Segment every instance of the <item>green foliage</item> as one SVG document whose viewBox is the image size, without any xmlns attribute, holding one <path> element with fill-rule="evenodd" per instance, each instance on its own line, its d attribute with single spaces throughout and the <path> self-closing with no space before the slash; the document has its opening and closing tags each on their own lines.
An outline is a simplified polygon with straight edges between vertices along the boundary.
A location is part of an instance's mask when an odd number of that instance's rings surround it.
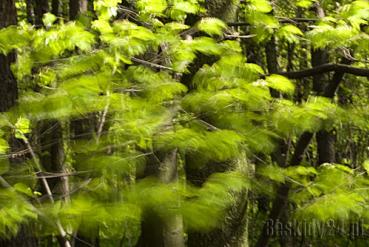
<svg viewBox="0 0 369 247">
<path fill-rule="evenodd" d="M 279 101 L 274 107 L 276 108 L 273 114 L 272 121 L 276 128 L 281 133 L 285 135 L 297 133 L 301 133 L 305 131 L 315 132 L 324 127 L 323 123 L 325 121 L 334 119 L 337 115 L 335 114 L 339 113 L 339 109 L 336 105 L 331 103 L 328 99 L 320 97 L 312 97 L 305 103 L 300 106 L 293 105 L 291 102 L 283 100 Z M 304 119 L 304 122 L 299 120 Z"/>
<path fill-rule="evenodd" d="M 269 86 L 269 87 L 282 92 L 291 94 L 294 92 L 295 88 L 294 84 L 291 81 L 284 77 L 279 75 L 272 75 L 266 78 L 267 85 Z"/>
<path fill-rule="evenodd" d="M 156 144 L 159 149 L 170 150 L 177 148 L 186 153 L 195 155 L 198 164 L 192 164 L 195 165 L 201 165 L 208 161 L 226 161 L 236 157 L 239 155 L 242 142 L 242 137 L 233 131 L 222 130 L 211 132 L 200 130 L 195 130 L 186 128 L 182 128 L 169 132 L 164 133 L 157 137 Z"/>
<path fill-rule="evenodd" d="M 210 35 L 221 35 L 223 30 L 224 29 L 226 28 L 226 24 L 220 20 L 215 18 L 204 18 L 198 23 L 197 27 L 199 30 L 204 32 Z"/>
<path fill-rule="evenodd" d="M 21 224 L 27 222 L 31 220 L 37 220 L 37 214 L 36 209 L 19 194 L 14 191 L 10 189 L 1 189 L 0 192 L 1 209 L 0 212 L 0 234 L 4 237 L 10 238 L 15 235 L 18 231 Z"/>
<path fill-rule="evenodd" d="M 258 227 L 269 208 L 258 201 L 260 196 L 276 197 L 277 186 L 283 184 L 291 186 L 290 200 L 294 205 L 285 211 L 298 219 L 312 218 L 324 221 L 331 219 L 354 220 L 360 218 L 368 219 L 368 158 L 366 137 L 369 127 L 367 78 L 345 76 L 336 98 L 328 99 L 311 92 L 312 79 L 292 81 L 278 74 L 266 75 L 265 68 L 273 54 L 265 54 L 265 43 L 272 39 L 278 55 L 276 66 L 284 70 L 307 69 L 310 65 L 309 50 L 325 49 L 331 62 L 340 61 L 343 56 L 352 60 L 352 66 L 367 68 L 369 7 L 367 1 L 322 1 L 326 17 L 318 20 L 310 7 L 317 1 L 288 1 L 280 3 L 265 0 L 227 1 L 238 9 L 237 21 L 246 22 L 242 27 L 222 21 L 222 16 L 206 16 L 210 9 L 209 0 L 146 0 L 130 1 L 110 0 L 94 0 L 96 17 L 88 26 L 46 13 L 43 17 L 44 28 L 37 28 L 24 22 L 0 30 L 0 54 L 16 53 L 17 60 L 10 66 L 18 82 L 19 94 L 16 105 L 0 116 L 0 182 L 4 188 L 0 190 L 0 238 L 15 236 L 22 225 L 35 225 L 35 233 L 39 238 L 61 235 L 60 226 L 71 236 L 78 230 L 84 237 L 97 238 L 107 246 L 134 246 L 139 238 L 142 222 L 153 214 L 164 222 L 178 216 L 182 218 L 186 231 L 204 232 L 227 227 L 229 214 L 241 201 L 247 203 L 247 216 Z M 317 166 L 316 142 L 306 147 L 303 162 L 289 167 L 276 166 L 279 155 L 289 163 L 296 148 L 296 140 L 306 131 L 315 133 L 321 130 L 333 131 L 337 138 L 337 159 L 341 164 L 325 164 Z M 45 181 L 41 175 L 52 185 L 53 203 L 44 201 Z M 175 167 L 172 182 L 163 179 L 171 165 Z M 330 75 L 320 81 L 323 87 L 334 76 Z M 37 164 L 45 173 L 35 173 L 32 169 Z M 58 123 L 44 130 L 40 127 L 50 122 Z M 61 181 L 67 181 L 69 191 L 63 191 Z M 303 19 L 296 18 L 297 8 Z M 348 143 L 339 143 L 340 137 Z M 232 12 L 227 9 L 218 12 Z"/>
<path fill-rule="evenodd" d="M 299 41 L 299 37 L 303 36 L 304 35 L 301 30 L 297 27 L 293 25 L 287 24 L 289 25 L 285 25 L 280 28 L 277 33 L 276 36 L 282 39 L 283 40 L 285 40 L 290 43 L 298 43 Z"/>
</svg>

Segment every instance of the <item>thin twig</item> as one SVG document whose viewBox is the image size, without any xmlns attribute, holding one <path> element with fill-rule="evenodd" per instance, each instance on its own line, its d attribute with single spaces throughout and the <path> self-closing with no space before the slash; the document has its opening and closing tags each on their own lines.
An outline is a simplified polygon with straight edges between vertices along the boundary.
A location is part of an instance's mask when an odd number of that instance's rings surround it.
<svg viewBox="0 0 369 247">
<path fill-rule="evenodd" d="M 254 34 L 246 35 L 239 35 L 235 34 L 233 35 L 224 35 L 224 38 L 227 39 L 238 39 L 236 38 L 243 39 L 248 39 L 258 36 Z"/>
<path fill-rule="evenodd" d="M 131 61 L 138 63 L 149 66 L 150 67 L 160 69 L 168 70 L 173 71 L 173 69 L 172 68 L 157 64 L 146 61 L 141 59 L 135 58 L 134 57 L 130 59 L 133 60 Z"/>
<path fill-rule="evenodd" d="M 110 106 L 110 96 L 109 98 L 110 94 L 108 90 L 107 95 L 108 99 L 107 100 L 106 107 L 105 105 L 104 110 L 101 117 L 97 133 L 97 141 L 96 139 L 97 143 L 98 143 L 102 133 L 103 127 L 105 123 L 107 114 Z"/>
<path fill-rule="evenodd" d="M 41 167 L 36 155 L 27 138 L 24 138 L 24 141 L 31 154 L 33 160 L 34 160 L 36 167 L 38 173 L 41 172 Z M 71 245 L 69 241 L 66 236 L 67 235 L 62 225 L 61 224 L 59 219 L 56 220 L 56 225 L 58 229 L 59 233 L 65 242 L 65 247 L 71 247 Z M 48 197 L 51 203 L 54 204 L 55 201 L 54 200 L 50 187 L 46 178 L 41 178 L 41 180 L 46 191 Z"/>
</svg>

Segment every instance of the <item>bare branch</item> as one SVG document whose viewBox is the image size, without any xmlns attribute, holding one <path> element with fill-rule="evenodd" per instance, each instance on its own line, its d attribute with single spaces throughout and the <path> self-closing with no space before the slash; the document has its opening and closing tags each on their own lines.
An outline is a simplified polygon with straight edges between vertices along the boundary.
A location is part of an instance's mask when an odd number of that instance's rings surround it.
<svg viewBox="0 0 369 247">
<path fill-rule="evenodd" d="M 149 66 L 150 67 L 160 69 L 168 70 L 173 71 L 173 69 L 172 68 L 157 64 L 146 61 L 141 59 L 135 58 L 134 57 L 130 59 L 133 60 L 131 61 L 138 63 Z"/>
<path fill-rule="evenodd" d="M 329 72 L 346 73 L 358 76 L 369 77 L 369 69 L 353 67 L 348 65 L 342 64 L 322 64 L 324 65 L 316 66 L 316 67 L 304 70 L 289 72 L 280 72 L 276 73 L 282 75 L 291 79 L 299 79 L 301 78 L 313 76 L 319 74 L 327 73 Z"/>
</svg>

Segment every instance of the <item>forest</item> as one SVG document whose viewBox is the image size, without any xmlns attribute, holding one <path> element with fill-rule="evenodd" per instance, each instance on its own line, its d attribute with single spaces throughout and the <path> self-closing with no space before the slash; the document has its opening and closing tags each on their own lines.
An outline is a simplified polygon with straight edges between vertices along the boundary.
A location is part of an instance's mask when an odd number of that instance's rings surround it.
<svg viewBox="0 0 369 247">
<path fill-rule="evenodd" d="M 0 247 L 316 247 L 368 247 L 369 238 L 369 0 L 34 0 L 0 0 Z"/>
</svg>

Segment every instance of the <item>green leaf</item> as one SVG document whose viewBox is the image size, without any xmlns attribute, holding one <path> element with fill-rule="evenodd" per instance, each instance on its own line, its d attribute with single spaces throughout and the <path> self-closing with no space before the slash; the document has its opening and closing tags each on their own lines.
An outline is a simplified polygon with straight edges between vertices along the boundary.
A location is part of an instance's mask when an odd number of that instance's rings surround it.
<svg viewBox="0 0 369 247">
<path fill-rule="evenodd" d="M 15 130 L 16 130 L 15 134 L 16 138 L 23 139 L 27 138 L 25 136 L 25 135 L 30 133 L 30 120 L 26 118 L 20 117 L 17 121 L 15 125 Z"/>
<path fill-rule="evenodd" d="M 197 27 L 199 30 L 204 32 L 210 35 L 220 35 L 224 32 L 223 31 L 227 26 L 222 20 L 215 18 L 207 17 L 209 18 L 204 18 L 198 23 Z"/>
<path fill-rule="evenodd" d="M 369 174 L 369 160 L 366 160 L 363 164 L 363 168 L 365 169 L 368 174 Z"/>
<path fill-rule="evenodd" d="M 57 19 L 58 18 L 54 15 L 50 13 L 46 13 L 46 15 L 45 13 L 42 19 L 45 26 L 48 27 L 52 26 L 52 25 Z"/>
<path fill-rule="evenodd" d="M 8 144 L 8 142 L 4 139 L 0 137 L 0 154 L 5 154 L 7 151 L 9 147 Z"/>
<path fill-rule="evenodd" d="M 269 1 L 267 0 L 251 0 L 247 1 L 252 5 L 252 8 L 259 12 L 266 13 L 268 13 L 272 11 L 273 9 Z"/>
<path fill-rule="evenodd" d="M 312 0 L 301 0 L 297 2 L 296 5 L 297 6 L 303 8 L 307 8 L 311 7 L 311 5 L 315 2 Z"/>
<path fill-rule="evenodd" d="M 268 86 L 276 90 L 286 93 L 291 94 L 294 92 L 295 88 L 295 86 L 290 80 L 283 76 L 274 74 L 266 78 L 267 83 L 268 81 Z"/>
<path fill-rule="evenodd" d="M 167 7 L 167 2 L 164 0 L 138 0 L 137 3 L 137 5 L 138 9 L 144 13 L 155 14 L 161 14 Z"/>
<path fill-rule="evenodd" d="M 297 36 L 303 36 L 303 34 L 301 30 L 297 27 L 289 24 L 282 27 L 278 30 L 277 36 L 282 39 L 284 39 L 290 43 L 296 43 L 299 41 Z"/>
<path fill-rule="evenodd" d="M 33 192 L 32 192 L 31 188 L 30 188 L 26 185 L 22 183 L 18 183 L 13 186 L 15 190 L 29 196 L 33 196 Z"/>
<path fill-rule="evenodd" d="M 285 170 L 280 167 L 273 165 L 268 165 L 260 168 L 258 171 L 259 174 L 272 180 L 277 182 L 284 183 L 285 181 L 285 177 L 286 173 Z"/>
</svg>

